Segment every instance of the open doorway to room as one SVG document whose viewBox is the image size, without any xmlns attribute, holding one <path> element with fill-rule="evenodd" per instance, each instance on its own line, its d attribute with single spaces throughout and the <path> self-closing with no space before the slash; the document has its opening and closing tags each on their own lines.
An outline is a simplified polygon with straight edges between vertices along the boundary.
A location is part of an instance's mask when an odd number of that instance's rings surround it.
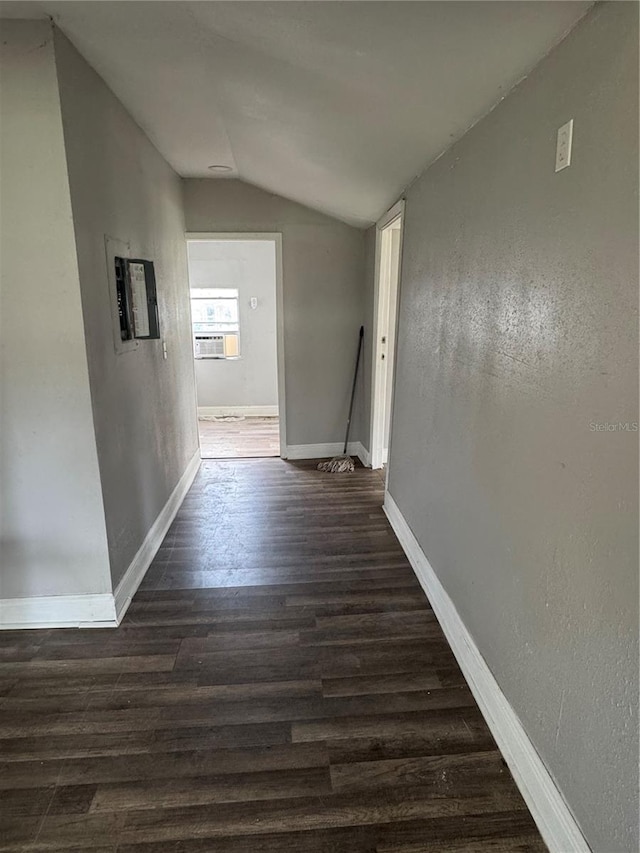
<svg viewBox="0 0 640 853">
<path fill-rule="evenodd" d="M 371 465 L 373 469 L 385 467 L 388 459 L 391 429 L 394 366 L 396 346 L 396 327 L 402 244 L 402 232 L 404 208 L 404 201 L 400 201 L 378 222 L 376 230 L 376 258 L 374 312 L 374 331 L 371 424 Z"/>
<path fill-rule="evenodd" d="M 199 437 L 202 459 L 281 456 L 286 443 L 284 392 L 282 323 L 281 234 L 187 234 L 193 346 L 197 396 Z"/>
</svg>

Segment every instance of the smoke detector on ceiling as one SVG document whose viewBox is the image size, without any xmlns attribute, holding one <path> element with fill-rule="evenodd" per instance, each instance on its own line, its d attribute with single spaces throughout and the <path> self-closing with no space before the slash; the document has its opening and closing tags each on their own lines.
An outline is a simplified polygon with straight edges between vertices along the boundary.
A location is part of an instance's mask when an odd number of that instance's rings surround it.
<svg viewBox="0 0 640 853">
<path fill-rule="evenodd" d="M 227 165 L 218 164 L 207 166 L 210 171 L 218 173 L 222 173 L 232 171 L 232 167 Z"/>
</svg>

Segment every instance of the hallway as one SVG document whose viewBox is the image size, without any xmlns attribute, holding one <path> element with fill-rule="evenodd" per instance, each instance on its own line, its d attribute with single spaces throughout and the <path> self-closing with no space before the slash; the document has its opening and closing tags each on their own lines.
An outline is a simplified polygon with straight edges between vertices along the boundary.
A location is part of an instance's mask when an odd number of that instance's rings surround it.
<svg viewBox="0 0 640 853">
<path fill-rule="evenodd" d="M 119 629 L 21 631 L 0 634 L 1 799 L 2 850 L 98 850 L 102 853 L 309 851 L 364 853 L 541 851 L 545 849 L 406 559 L 382 512 L 382 475 L 359 467 L 352 476 L 321 475 L 312 464 L 267 460 L 205 462 Z"/>
</svg>

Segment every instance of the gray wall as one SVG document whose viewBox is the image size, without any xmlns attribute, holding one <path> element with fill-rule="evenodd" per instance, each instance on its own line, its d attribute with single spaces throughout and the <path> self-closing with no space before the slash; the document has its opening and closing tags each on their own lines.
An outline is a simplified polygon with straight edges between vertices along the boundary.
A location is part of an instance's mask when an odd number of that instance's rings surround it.
<svg viewBox="0 0 640 853">
<path fill-rule="evenodd" d="M 236 180 L 186 179 L 184 183 L 185 217 L 189 232 L 281 232 L 283 236 L 283 275 L 287 444 L 294 445 L 343 441 L 359 330 L 362 320 L 364 304 L 363 232 L 304 207 Z"/>
<path fill-rule="evenodd" d="M 117 585 L 197 449 L 196 407 L 184 223 L 180 181 L 97 74 L 87 64 L 60 31 L 56 31 L 56 51 L 86 337 L 93 410 L 108 535 L 113 585 Z M 142 341 L 135 350 L 116 355 L 114 348 L 105 249 L 105 235 L 130 243 L 131 255 L 155 261 L 162 338 L 166 342 L 168 358 L 164 361 L 161 341 Z"/>
<path fill-rule="evenodd" d="M 3 21 L 0 51 L 1 238 L 0 333 L 1 389 L 0 416 L 0 598 L 110 592 L 108 555 L 91 406 L 80 297 L 51 28 L 48 22 Z"/>
<path fill-rule="evenodd" d="M 188 246 L 190 288 L 234 288 L 238 290 L 240 337 L 240 357 L 232 359 L 195 359 L 198 407 L 219 407 L 278 406 L 276 279 L 276 246 L 274 241 L 192 241 Z M 253 296 L 258 300 L 257 308 L 252 309 L 249 302 Z"/>
<path fill-rule="evenodd" d="M 638 470 L 637 433 L 595 430 L 591 424 L 638 421 L 637 315 L 638 295 L 638 5 L 620 2 L 597 6 L 567 39 L 503 102 L 421 177 L 407 194 L 396 383 L 389 486 L 393 496 L 507 696 L 576 815 L 594 852 L 637 851 L 637 800 Z M 556 129 L 570 118 L 575 120 L 572 166 L 554 174 Z"/>
</svg>

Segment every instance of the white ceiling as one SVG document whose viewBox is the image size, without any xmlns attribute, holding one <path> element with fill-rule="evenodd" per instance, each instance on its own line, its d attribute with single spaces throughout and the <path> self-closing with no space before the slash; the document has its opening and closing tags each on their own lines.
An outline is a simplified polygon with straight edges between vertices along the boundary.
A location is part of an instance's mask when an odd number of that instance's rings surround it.
<svg viewBox="0 0 640 853">
<path fill-rule="evenodd" d="M 425 2 L 180 2 L 57 1 L 0 3 L 0 13 L 15 17 L 49 13 L 107 83 L 180 176 L 210 176 L 209 164 L 231 164 L 231 175 L 357 225 L 369 224 L 380 216 L 417 174 L 484 114 L 576 23 L 591 2 L 455 2 L 448 0 Z"/>
</svg>

